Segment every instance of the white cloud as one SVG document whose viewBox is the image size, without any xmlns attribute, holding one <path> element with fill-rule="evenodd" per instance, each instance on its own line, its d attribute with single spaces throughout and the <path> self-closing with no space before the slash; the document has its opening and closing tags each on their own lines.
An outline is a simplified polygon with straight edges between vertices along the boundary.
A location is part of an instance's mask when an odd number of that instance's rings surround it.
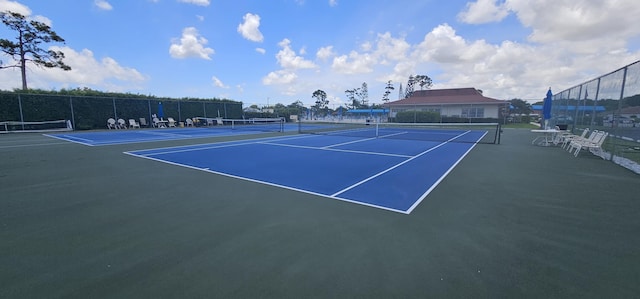
<svg viewBox="0 0 640 299">
<path fill-rule="evenodd" d="M 416 46 L 416 50 L 412 55 L 423 62 L 433 62 L 450 64 L 461 63 L 468 61 L 472 61 L 485 58 L 488 52 L 493 50 L 491 46 L 487 44 L 484 40 L 479 40 L 470 44 L 460 36 L 456 34 L 455 30 L 446 23 L 435 28 L 427 34 L 422 42 Z"/>
<path fill-rule="evenodd" d="M 283 39 L 278 45 L 283 48 L 275 55 L 281 67 L 285 69 L 304 69 L 315 68 L 316 66 L 313 62 L 309 60 L 305 60 L 302 56 L 297 56 L 295 52 L 290 47 L 291 42 L 287 39 Z"/>
<path fill-rule="evenodd" d="M 40 22 L 47 25 L 51 27 L 52 25 L 52 21 L 46 17 L 38 15 L 34 16 L 29 18 L 31 19 Z"/>
<path fill-rule="evenodd" d="M 52 27 L 52 22 L 49 18 L 39 15 L 31 16 L 32 12 L 29 7 L 20 3 L 14 1 L 0 0 L 0 11 L 4 12 L 5 11 L 9 11 L 21 14 L 31 20 L 34 20 L 45 24 Z"/>
<path fill-rule="evenodd" d="M 257 50 L 255 51 L 261 54 L 265 54 L 266 52 L 267 51 L 263 48 L 258 48 L 254 49 Z"/>
<path fill-rule="evenodd" d="M 196 28 L 192 27 L 188 27 L 183 30 L 182 36 L 178 42 L 174 40 L 172 45 L 170 47 L 169 52 L 173 58 L 199 58 L 203 59 L 210 60 L 210 56 L 216 52 L 211 48 L 206 48 L 205 46 L 208 42 L 206 39 L 200 36 Z"/>
<path fill-rule="evenodd" d="M 373 66 L 376 62 L 374 57 L 368 53 L 361 54 L 355 51 L 351 51 L 349 55 L 343 55 L 333 58 L 332 69 L 337 72 L 344 74 L 354 74 L 371 73 L 373 70 Z"/>
<path fill-rule="evenodd" d="M 289 84 L 293 82 L 297 77 L 297 76 L 294 72 L 287 70 L 277 70 L 279 71 L 270 72 L 267 76 L 262 79 L 263 84 L 266 85 L 274 85 Z"/>
<path fill-rule="evenodd" d="M 329 0 L 329 4 L 332 8 L 333 7 L 338 5 L 338 0 Z"/>
<path fill-rule="evenodd" d="M 200 6 L 206 6 L 210 5 L 210 0 L 178 0 L 178 2 L 186 3 L 191 4 L 197 5 Z"/>
<path fill-rule="evenodd" d="M 568 41 L 572 42 L 591 41 L 595 43 L 605 44 L 613 42 L 619 45 L 628 38 L 640 34 L 640 27 L 636 26 L 637 18 L 640 13 L 640 5 L 635 1 L 593 1 L 543 0 L 536 1 L 514 0 L 508 0 L 507 4 L 525 27 L 530 27 L 533 31 L 529 39 L 534 42 L 545 43 Z"/>
<path fill-rule="evenodd" d="M 27 6 L 16 1 L 0 0 L 0 11 L 9 11 L 13 12 L 18 13 L 24 16 L 30 16 L 32 12 L 30 8 Z"/>
<path fill-rule="evenodd" d="M 509 14 L 509 10 L 505 4 L 497 4 L 498 0 L 477 0 L 477 2 L 468 2 L 466 6 L 466 10 L 458 14 L 458 19 L 465 23 L 474 24 L 480 24 L 492 22 L 497 22 L 502 20 Z"/>
<path fill-rule="evenodd" d="M 260 23 L 260 16 L 248 13 L 243 17 L 244 22 L 238 25 L 237 30 L 245 39 L 256 42 L 262 42 L 264 38 L 262 34 L 259 29 Z"/>
<path fill-rule="evenodd" d="M 69 72 L 56 68 L 48 68 L 30 67 L 27 76 L 28 84 L 30 88 L 52 89 L 67 88 L 73 88 L 81 86 L 96 88 L 104 90 L 121 92 L 133 89 L 141 89 L 147 78 L 135 69 L 120 65 L 116 60 L 110 57 L 105 57 L 101 59 L 94 57 L 93 52 L 87 49 L 78 52 L 66 46 L 64 47 L 51 47 L 50 49 L 56 51 L 62 51 L 65 55 L 64 62 L 72 68 Z M 9 89 L 21 87 L 21 77 L 17 68 L 15 72 L 7 71 L 0 72 L 0 89 Z"/>
<path fill-rule="evenodd" d="M 220 79 L 215 76 L 213 76 L 212 79 L 214 86 L 221 88 L 229 89 L 229 86 L 225 85 Z"/>
<path fill-rule="evenodd" d="M 334 56 L 332 64 L 332 70 L 344 74 L 360 74 L 373 73 L 378 66 L 388 65 L 393 62 L 398 62 L 407 59 L 407 52 L 412 46 L 402 38 L 393 38 L 390 33 L 387 32 L 382 34 L 378 34 L 375 42 L 367 41 L 360 45 L 361 52 L 352 51 L 347 55 Z M 322 52 L 322 57 L 326 57 L 330 52 L 321 48 Z M 385 81 L 389 79 L 380 79 Z"/>
<path fill-rule="evenodd" d="M 328 47 L 323 47 L 319 49 L 316 53 L 316 57 L 321 60 L 324 61 L 336 55 L 334 51 L 333 50 L 333 46 L 326 46 Z"/>
<path fill-rule="evenodd" d="M 106 1 L 102 0 L 95 0 L 94 3 L 94 5 L 100 9 L 109 11 L 113 9 L 112 5 Z"/>
<path fill-rule="evenodd" d="M 375 55 L 381 59 L 381 61 L 391 60 L 393 61 L 397 61 L 405 59 L 407 51 L 411 48 L 411 45 L 402 38 L 393 38 L 389 32 L 382 34 L 378 34 L 377 38 L 376 43 Z"/>
</svg>

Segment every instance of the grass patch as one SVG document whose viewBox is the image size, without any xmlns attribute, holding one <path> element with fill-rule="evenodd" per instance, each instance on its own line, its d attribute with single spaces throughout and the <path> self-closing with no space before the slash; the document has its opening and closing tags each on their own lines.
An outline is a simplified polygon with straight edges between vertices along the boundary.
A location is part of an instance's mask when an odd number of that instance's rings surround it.
<svg viewBox="0 0 640 299">
<path fill-rule="evenodd" d="M 504 128 L 509 128 L 528 129 L 538 129 L 539 127 L 538 125 L 534 125 L 529 123 L 510 123 L 502 126 Z"/>
</svg>

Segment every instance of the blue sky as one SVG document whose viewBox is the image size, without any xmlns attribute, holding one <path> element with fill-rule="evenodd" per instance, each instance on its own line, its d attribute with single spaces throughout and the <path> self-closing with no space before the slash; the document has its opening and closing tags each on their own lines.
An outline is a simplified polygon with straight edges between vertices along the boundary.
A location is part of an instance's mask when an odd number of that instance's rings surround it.
<svg viewBox="0 0 640 299">
<path fill-rule="evenodd" d="M 0 0 L 0 11 L 12 10 L 49 24 L 67 43 L 49 45 L 63 51 L 73 71 L 45 70 L 31 66 L 28 75 L 29 87 L 47 89 L 87 87 L 92 89 L 169 97 L 227 98 L 261 106 L 277 103 L 290 104 L 298 99 L 307 105 L 313 104 L 312 93 L 319 89 L 326 91 L 331 106 L 335 107 L 347 101 L 344 91 L 368 83 L 370 103 L 380 103 L 386 82 L 391 80 L 396 88 L 390 99 L 396 100 L 399 83 L 405 85 L 410 74 L 423 74 L 432 77 L 435 88 L 474 87 L 483 90 L 486 96 L 498 99 L 541 99 L 549 88 L 559 91 L 613 70 L 640 59 L 640 28 L 636 24 L 640 9 L 634 0 L 575 1 L 555 0 L 400 1 L 294 0 L 249 1 L 187 0 L 104 0 L 14 1 Z M 4 68 L 0 73 L 0 89 L 8 90 L 21 87 L 19 71 Z M 2 26 L 0 33 L 4 39 L 15 35 Z M 4 64 L 10 63 L 10 58 L 2 57 Z"/>
</svg>

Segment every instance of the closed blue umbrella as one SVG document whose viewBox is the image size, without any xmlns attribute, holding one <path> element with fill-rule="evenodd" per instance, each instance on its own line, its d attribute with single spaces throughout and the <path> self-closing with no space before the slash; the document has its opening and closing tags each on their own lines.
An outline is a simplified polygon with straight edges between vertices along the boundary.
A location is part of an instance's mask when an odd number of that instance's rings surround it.
<svg viewBox="0 0 640 299">
<path fill-rule="evenodd" d="M 552 93 L 551 89 L 549 89 L 544 100 L 543 109 L 543 117 L 546 121 L 547 120 L 551 118 L 552 95 Z"/>
<path fill-rule="evenodd" d="M 547 125 L 548 127 L 548 120 L 551 119 L 552 96 L 553 97 L 551 89 L 549 87 L 549 89 L 544 100 L 543 107 L 543 121 L 544 119 L 545 129 Z"/>
<path fill-rule="evenodd" d="M 157 116 L 162 119 L 164 115 L 162 103 L 160 102 L 159 101 L 158 108 L 158 114 Z"/>
</svg>

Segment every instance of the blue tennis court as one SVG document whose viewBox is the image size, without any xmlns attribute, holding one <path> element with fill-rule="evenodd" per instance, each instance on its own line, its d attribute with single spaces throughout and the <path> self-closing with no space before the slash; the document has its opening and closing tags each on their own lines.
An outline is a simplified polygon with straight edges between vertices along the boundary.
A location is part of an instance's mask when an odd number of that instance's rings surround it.
<svg viewBox="0 0 640 299">
<path fill-rule="evenodd" d="M 67 133 L 45 134 L 47 136 L 89 146 L 97 146 L 158 141 L 189 139 L 214 137 L 218 137 L 275 132 L 265 127 L 252 128 L 247 126 L 247 128 L 239 127 L 232 129 L 228 126 L 216 126 L 214 127 L 176 128 L 146 129 L 138 130 L 134 129 L 102 131 L 96 132 L 73 132 Z M 287 124 L 283 126 L 285 132 L 297 131 L 297 125 L 291 124 Z"/>
<path fill-rule="evenodd" d="M 300 135 L 208 144 L 124 152 L 130 155 L 226 176 L 270 185 L 363 205 L 409 214 L 470 151 L 477 143 L 459 142 L 455 140 L 479 140 L 487 133 L 482 131 L 465 131 L 451 135 L 445 142 L 380 138 L 367 138 L 331 135 Z"/>
</svg>

